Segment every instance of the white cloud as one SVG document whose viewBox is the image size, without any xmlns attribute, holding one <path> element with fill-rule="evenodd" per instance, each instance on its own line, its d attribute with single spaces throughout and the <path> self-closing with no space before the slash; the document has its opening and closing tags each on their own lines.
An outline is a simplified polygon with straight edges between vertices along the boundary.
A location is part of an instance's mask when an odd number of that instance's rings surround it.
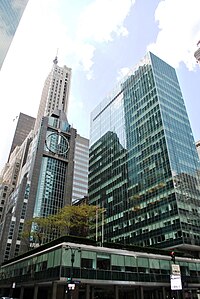
<svg viewBox="0 0 200 299">
<path fill-rule="evenodd" d="M 94 43 L 109 42 L 113 40 L 115 36 L 128 36 L 128 31 L 123 24 L 131 8 L 135 1 L 127 0 L 96 0 L 86 7 L 80 16 L 77 33 L 77 40 L 82 46 L 78 48 L 79 50 L 78 54 L 81 62 L 83 66 L 84 70 L 88 71 L 88 79 L 92 78 L 91 68 L 93 64 L 93 58 L 95 50 Z M 82 53 L 82 48 L 84 50 Z"/>
<path fill-rule="evenodd" d="M 119 81 L 125 77 L 130 71 L 130 68 L 126 67 L 121 68 L 118 72 L 117 81 Z"/>
<path fill-rule="evenodd" d="M 124 27 L 123 23 L 128 14 L 133 3 L 133 1 L 129 0 L 96 0 L 91 3 L 83 12 L 80 19 L 79 30 L 78 34 L 81 39 L 91 39 L 97 42 L 105 42 L 113 40 L 113 35 L 115 34 L 118 36 L 126 36 L 128 33 L 127 29 Z"/>
<path fill-rule="evenodd" d="M 51 62 L 55 57 L 57 48 L 59 49 L 58 56 L 58 62 L 60 66 L 65 62 L 67 66 L 72 68 L 72 72 L 75 73 L 77 68 L 82 68 L 86 74 L 87 78 L 91 79 L 93 75 L 94 54 L 97 46 L 101 43 L 111 41 L 115 38 L 126 35 L 127 31 L 124 25 L 124 21 L 130 10 L 131 6 L 134 2 L 130 0 L 91 0 L 91 4 L 87 6 L 77 4 L 80 1 L 52 0 L 29 0 L 28 4 L 24 13 L 0 74 L 0 97 L 3 101 L 4 107 L 1 108 L 7 112 L 3 114 L 0 120 L 0 127 L 4 127 L 6 122 L 7 130 L 2 132 L 1 136 L 4 141 L 1 145 L 0 150 L 0 158 L 5 160 L 4 153 L 8 152 L 11 142 L 15 125 L 12 120 L 20 112 L 34 116 L 36 116 L 44 81 L 51 67 Z M 78 107 L 72 107 L 77 112 L 83 110 L 80 103 L 74 102 Z M 88 25 L 90 29 L 87 35 L 85 31 Z M 73 118 L 78 119 L 80 118 L 77 113 Z M 70 104 L 73 100 L 72 94 L 70 95 Z M 12 88 L 9 87 L 12 80 Z M 80 30 L 81 26 L 85 30 Z"/>
<path fill-rule="evenodd" d="M 93 63 L 93 57 L 95 49 L 96 48 L 92 45 L 88 43 L 79 42 L 81 43 L 77 44 L 76 51 L 79 62 L 83 66 L 84 72 L 85 70 L 87 74 L 87 78 L 90 79 L 92 78 L 92 70 L 91 70 Z"/>
<path fill-rule="evenodd" d="M 94 63 L 94 56 L 96 48 L 100 43 L 109 42 L 113 41 L 116 37 L 128 35 L 128 31 L 123 24 L 132 6 L 135 2 L 135 0 L 94 0 L 77 15 L 77 21 L 74 29 L 75 35 L 69 35 L 71 28 L 67 28 L 67 18 L 65 19 L 61 19 L 57 9 L 55 0 L 51 0 L 50 8 L 47 0 L 43 0 L 42 4 L 40 4 L 40 11 L 43 7 L 43 17 L 38 16 L 38 21 L 42 20 L 42 25 L 40 22 L 37 30 L 39 33 L 39 37 L 43 46 L 42 51 L 46 51 L 53 48 L 55 44 L 55 52 L 57 47 L 59 47 L 59 61 L 64 60 L 73 62 L 73 72 L 76 68 L 81 66 L 86 73 L 86 76 L 89 81 L 93 76 L 92 67 Z M 65 59 L 62 57 L 62 53 L 65 53 Z M 39 28 L 42 28 L 43 34 Z M 45 9 L 48 12 L 45 14 Z M 68 26 L 71 26 L 70 22 Z"/>
<path fill-rule="evenodd" d="M 157 36 L 156 42 L 149 45 L 147 49 L 156 54 L 175 67 L 178 67 L 181 62 L 184 62 L 188 69 L 190 70 L 194 69 L 196 62 L 194 56 L 194 52 L 196 48 L 196 44 L 200 38 L 200 20 L 199 16 L 200 8 L 200 0 L 165 0 L 160 2 L 155 12 L 155 19 L 158 23 L 159 32 Z"/>
</svg>

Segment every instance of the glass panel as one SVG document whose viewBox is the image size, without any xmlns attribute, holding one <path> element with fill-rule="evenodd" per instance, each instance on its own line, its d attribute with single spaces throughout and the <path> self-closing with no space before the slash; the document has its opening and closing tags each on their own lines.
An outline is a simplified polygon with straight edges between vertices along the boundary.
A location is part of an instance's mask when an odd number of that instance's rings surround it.
<svg viewBox="0 0 200 299">
<path fill-rule="evenodd" d="M 192 270 L 197 270 L 196 264 L 194 263 L 189 263 L 189 269 Z"/>
<path fill-rule="evenodd" d="M 111 266 L 110 268 L 111 265 L 110 264 L 110 260 L 107 255 L 105 258 L 97 257 L 97 269 L 110 270 Z"/>
<path fill-rule="evenodd" d="M 81 251 L 81 254 L 82 258 L 96 259 L 96 253 L 95 252 L 87 251 Z"/>
<path fill-rule="evenodd" d="M 159 260 L 153 259 L 149 259 L 149 267 L 155 269 L 160 269 L 160 265 Z"/>
<path fill-rule="evenodd" d="M 48 268 L 55 266 L 54 265 L 54 254 L 55 256 L 54 252 L 53 250 L 53 252 L 49 252 L 48 254 L 47 267 Z"/>
<path fill-rule="evenodd" d="M 58 265 L 62 264 L 61 256 L 62 252 L 61 254 L 62 250 L 63 249 L 59 249 L 55 251 L 54 260 L 54 266 L 58 266 Z"/>
<path fill-rule="evenodd" d="M 136 267 L 137 265 L 137 258 L 136 257 L 126 256 L 125 257 L 125 266 L 131 266 Z"/>
<path fill-rule="evenodd" d="M 149 262 L 147 258 L 138 258 L 138 267 L 142 267 L 149 268 Z"/>
<path fill-rule="evenodd" d="M 170 262 L 166 260 L 160 260 L 160 268 L 163 269 L 171 269 L 170 264 Z"/>
<path fill-rule="evenodd" d="M 124 256 L 118 255 L 113 255 L 112 253 L 111 258 L 111 265 L 120 266 L 124 266 L 125 262 L 124 261 Z"/>
<path fill-rule="evenodd" d="M 81 268 L 91 268 L 89 269 L 93 268 L 93 260 L 88 258 L 81 258 Z"/>
<path fill-rule="evenodd" d="M 39 256 L 38 255 L 38 260 L 36 261 L 41 262 L 48 260 L 47 259 L 47 254 L 43 254 Z"/>
<path fill-rule="evenodd" d="M 63 250 L 62 260 L 62 264 L 66 266 L 71 266 L 71 258 L 72 252 L 69 248 L 68 250 Z M 75 250 L 75 252 L 73 249 L 74 255 L 74 264 L 73 262 L 74 267 L 80 267 L 80 252 L 79 252 Z"/>
</svg>

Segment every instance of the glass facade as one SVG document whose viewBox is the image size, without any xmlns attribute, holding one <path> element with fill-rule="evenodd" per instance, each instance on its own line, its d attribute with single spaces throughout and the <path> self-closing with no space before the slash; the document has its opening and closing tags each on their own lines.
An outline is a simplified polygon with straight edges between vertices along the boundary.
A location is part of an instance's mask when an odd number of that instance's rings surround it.
<svg viewBox="0 0 200 299">
<path fill-rule="evenodd" d="M 63 206 L 63 201 L 65 184 L 66 170 L 67 170 L 66 163 L 52 158 L 47 157 L 43 157 L 41 168 L 41 174 L 38 185 L 38 189 L 35 206 L 34 217 L 45 217 L 49 215 L 56 214 Z"/>
<path fill-rule="evenodd" d="M 166 63 L 151 53 L 149 53 L 117 87 L 91 114 L 91 139 L 89 169 L 89 202 L 107 209 L 96 227 L 96 239 L 103 241 L 110 241 L 157 247 L 182 246 L 186 248 L 194 249 L 193 245 L 200 245 L 200 227 L 198 221 L 200 215 L 199 162 L 197 153 L 185 106 L 175 70 Z"/>
<path fill-rule="evenodd" d="M 1 0 L 0 3 L 0 29 L 1 27 L 0 34 L 0 70 L 1 68 L 4 60 L 11 43 L 24 10 L 28 2 L 28 0 L 14 0 L 16 1 L 8 0 Z"/>
<path fill-rule="evenodd" d="M 33 217 L 45 217 L 49 215 L 53 215 L 57 213 L 64 205 L 65 190 L 66 186 L 67 170 L 68 166 L 67 161 L 68 161 L 69 139 L 69 134 L 70 126 L 67 121 L 63 121 L 55 117 L 49 117 L 48 120 L 49 127 L 47 129 L 46 136 L 46 140 L 44 146 L 44 150 L 46 154 L 43 155 L 41 164 L 39 182 L 38 182 L 34 213 Z"/>
<path fill-rule="evenodd" d="M 10 285 L 11 280 L 16 282 L 17 287 L 22 286 L 30 288 L 31 285 L 37 283 L 39 287 L 46 282 L 49 281 L 49 294 L 51 289 L 50 281 L 59 281 L 59 285 L 66 285 L 71 277 L 76 284 L 77 292 L 79 294 L 78 298 L 90 298 L 85 296 L 80 297 L 86 285 L 92 285 L 96 295 L 101 287 L 101 294 L 105 294 L 101 298 L 115 298 L 113 290 L 110 296 L 106 296 L 108 286 L 117 285 L 119 286 L 121 296 L 119 298 L 135 299 L 142 298 L 146 299 L 155 298 L 165 299 L 166 298 L 172 298 L 170 295 L 170 276 L 172 269 L 170 258 L 164 250 L 161 254 L 154 254 L 152 249 L 151 253 L 142 251 L 121 249 L 95 246 L 82 244 L 79 239 L 79 244 L 74 243 L 62 242 L 46 247 L 42 246 L 38 249 L 31 251 L 27 254 L 9 262 L 8 260 L 0 269 L 0 288 L 4 288 Z M 176 257 L 176 262 L 180 267 L 182 284 L 185 287 L 180 291 L 179 298 L 198 298 L 197 294 L 200 282 L 200 260 L 184 257 Z M 143 286 L 144 296 L 138 294 L 133 292 L 137 286 Z M 194 297 L 187 297 L 188 290 L 193 290 Z M 73 267 L 71 261 L 72 253 L 74 254 Z M 162 288 L 166 291 L 159 294 L 158 293 Z M 60 298 L 60 292 L 57 297 L 54 293 L 54 298 Z M 132 290 L 130 294 L 126 292 Z M 55 241 L 59 242 L 59 239 Z"/>
</svg>

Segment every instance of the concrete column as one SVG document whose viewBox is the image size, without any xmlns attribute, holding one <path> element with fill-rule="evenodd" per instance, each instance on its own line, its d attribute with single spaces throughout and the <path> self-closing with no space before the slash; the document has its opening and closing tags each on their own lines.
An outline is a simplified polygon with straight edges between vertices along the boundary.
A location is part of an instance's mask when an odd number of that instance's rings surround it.
<svg viewBox="0 0 200 299">
<path fill-rule="evenodd" d="M 37 299 L 38 291 L 38 285 L 36 285 L 38 284 L 34 285 L 34 294 L 33 299 Z"/>
<path fill-rule="evenodd" d="M 57 282 L 52 282 L 52 286 L 51 299 L 56 299 L 57 297 Z"/>
<path fill-rule="evenodd" d="M 137 294 L 135 288 L 131 288 L 130 294 L 130 298 L 134 299 L 137 298 Z"/>
<path fill-rule="evenodd" d="M 91 299 L 94 299 L 95 297 L 95 288 L 93 287 L 91 287 Z"/>
<path fill-rule="evenodd" d="M 114 287 L 115 299 L 119 299 L 119 292 L 118 287 L 116 284 Z"/>
<path fill-rule="evenodd" d="M 139 288 L 140 297 L 138 298 L 143 299 L 144 299 L 144 295 L 143 288 L 141 285 Z"/>
<path fill-rule="evenodd" d="M 165 299 L 166 298 L 166 294 L 165 287 L 162 287 L 162 298 Z"/>
<path fill-rule="evenodd" d="M 25 287 L 21 286 L 20 291 L 20 298 L 18 299 L 23 299 L 24 292 L 24 288 Z"/>
<path fill-rule="evenodd" d="M 161 299 L 159 296 L 159 290 L 155 290 L 154 293 L 155 299 Z"/>
<path fill-rule="evenodd" d="M 139 287 L 135 289 L 135 298 L 133 299 L 138 298 L 140 298 L 140 294 L 139 290 L 140 292 Z"/>
<path fill-rule="evenodd" d="M 90 286 L 88 283 L 86 286 L 86 299 L 90 299 Z"/>
</svg>

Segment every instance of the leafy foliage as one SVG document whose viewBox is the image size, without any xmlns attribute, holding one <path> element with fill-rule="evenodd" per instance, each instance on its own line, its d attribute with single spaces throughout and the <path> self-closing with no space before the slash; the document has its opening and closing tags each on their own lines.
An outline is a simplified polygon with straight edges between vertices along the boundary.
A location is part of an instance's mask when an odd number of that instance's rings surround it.
<svg viewBox="0 0 200 299">
<path fill-rule="evenodd" d="M 34 248 L 36 244 L 40 245 L 64 235 L 73 235 L 78 236 L 87 237 L 90 230 L 95 224 L 96 217 L 104 211 L 104 209 L 91 205 L 83 204 L 78 206 L 66 206 L 61 209 L 58 213 L 54 215 L 50 215 L 45 218 L 40 217 L 29 219 L 31 220 L 26 221 L 22 237 L 26 244 L 32 244 Z"/>
</svg>

